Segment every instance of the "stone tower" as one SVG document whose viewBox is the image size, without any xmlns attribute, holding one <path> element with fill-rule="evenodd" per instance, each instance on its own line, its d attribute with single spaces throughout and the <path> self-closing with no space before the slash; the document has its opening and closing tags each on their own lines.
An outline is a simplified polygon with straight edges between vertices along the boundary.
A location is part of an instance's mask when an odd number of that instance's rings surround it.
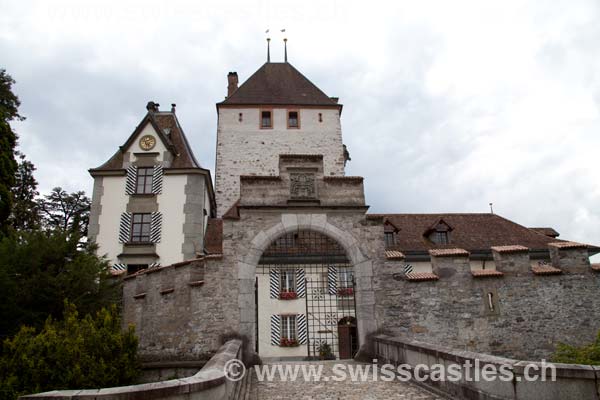
<svg viewBox="0 0 600 400">
<path fill-rule="evenodd" d="M 300 154 L 323 155 L 325 176 L 343 176 L 347 156 L 342 141 L 340 118 L 342 107 L 337 98 L 329 97 L 289 63 L 275 63 L 267 62 L 238 88 L 238 77 L 236 72 L 228 73 L 228 95 L 224 101 L 217 104 L 218 120 L 216 158 L 216 199 L 218 216 L 225 214 L 239 198 L 240 175 L 277 175 L 280 154 Z"/>
</svg>

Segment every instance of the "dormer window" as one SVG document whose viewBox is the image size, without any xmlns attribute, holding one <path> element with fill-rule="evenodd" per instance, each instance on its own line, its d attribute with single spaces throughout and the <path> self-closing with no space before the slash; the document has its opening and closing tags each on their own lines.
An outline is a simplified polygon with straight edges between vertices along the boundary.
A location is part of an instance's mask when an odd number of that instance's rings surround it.
<svg viewBox="0 0 600 400">
<path fill-rule="evenodd" d="M 287 118 L 288 123 L 287 124 L 288 128 L 299 128 L 299 115 L 298 111 L 288 111 L 288 120 Z"/>
<path fill-rule="evenodd" d="M 391 248 L 397 244 L 396 242 L 396 238 L 398 230 L 398 228 L 389 221 L 385 221 L 384 226 L 384 240 L 386 249 Z"/>
<path fill-rule="evenodd" d="M 431 238 L 431 239 L 434 243 L 442 245 L 449 244 L 449 236 L 447 231 L 437 231 L 432 233 Z"/>
<path fill-rule="evenodd" d="M 424 234 L 430 241 L 438 245 L 446 245 L 450 243 L 450 233 L 454 228 L 451 226 L 442 219 L 439 219 L 436 223 L 431 226 Z"/>
<path fill-rule="evenodd" d="M 265 129 L 272 128 L 272 111 L 267 111 L 263 110 L 262 112 L 261 110 L 261 123 L 260 128 Z"/>
<path fill-rule="evenodd" d="M 385 247 L 388 248 L 392 247 L 396 244 L 395 235 L 396 235 L 395 232 L 386 232 L 384 233 Z"/>
</svg>

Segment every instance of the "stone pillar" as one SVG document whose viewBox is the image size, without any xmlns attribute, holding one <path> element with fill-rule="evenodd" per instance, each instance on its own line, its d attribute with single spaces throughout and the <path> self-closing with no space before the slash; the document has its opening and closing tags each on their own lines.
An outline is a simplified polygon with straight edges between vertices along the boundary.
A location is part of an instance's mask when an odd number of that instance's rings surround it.
<svg viewBox="0 0 600 400">
<path fill-rule="evenodd" d="M 573 242 L 556 242 L 548 244 L 552 266 L 560 269 L 566 273 L 584 273 L 592 270 L 591 269 L 587 245 Z"/>
<path fill-rule="evenodd" d="M 471 273 L 470 261 L 469 258 L 470 254 L 467 250 L 456 248 L 452 249 L 436 249 L 428 250 L 431 258 L 433 273 L 442 279 L 449 277 L 469 277 L 470 279 Z"/>
<path fill-rule="evenodd" d="M 496 269 L 506 274 L 518 275 L 529 274 L 531 269 L 529 250 L 527 247 L 518 245 L 508 245 L 506 246 L 495 246 L 491 248 Z"/>
</svg>

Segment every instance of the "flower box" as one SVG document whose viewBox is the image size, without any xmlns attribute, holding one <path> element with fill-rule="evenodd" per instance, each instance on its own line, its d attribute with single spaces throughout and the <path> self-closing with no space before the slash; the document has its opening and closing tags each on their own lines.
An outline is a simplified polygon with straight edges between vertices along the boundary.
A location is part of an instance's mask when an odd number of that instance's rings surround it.
<svg viewBox="0 0 600 400">
<path fill-rule="evenodd" d="M 296 339 L 292 339 L 282 338 L 280 341 L 280 347 L 296 347 L 300 345 Z"/>
<path fill-rule="evenodd" d="M 338 296 L 352 296 L 354 293 L 353 288 L 339 288 L 337 292 Z"/>
<path fill-rule="evenodd" d="M 279 299 L 284 300 L 290 300 L 297 299 L 297 297 L 298 297 L 296 292 L 281 292 L 279 298 Z"/>
</svg>

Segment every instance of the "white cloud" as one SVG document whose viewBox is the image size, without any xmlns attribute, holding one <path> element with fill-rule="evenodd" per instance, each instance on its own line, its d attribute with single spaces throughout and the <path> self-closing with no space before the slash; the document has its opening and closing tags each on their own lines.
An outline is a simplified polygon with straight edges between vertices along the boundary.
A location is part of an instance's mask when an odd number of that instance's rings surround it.
<svg viewBox="0 0 600 400">
<path fill-rule="evenodd" d="M 526 225 L 554 226 L 566 238 L 600 244 L 600 172 L 597 161 L 600 144 L 600 49 L 600 4 L 594 1 L 422 1 L 366 2 L 352 1 L 264 1 L 154 2 L 148 0 L 123 2 L 39 1 L 3 2 L 0 18 L 0 50 L 5 68 L 14 76 L 27 121 L 17 125 L 22 149 L 37 166 L 42 191 L 57 185 L 91 192 L 91 180 L 85 171 L 105 161 L 122 143 L 142 117 L 147 100 L 178 104 L 178 115 L 202 165 L 213 167 L 216 118 L 214 103 L 224 98 L 227 72 L 236 69 L 243 81 L 265 61 L 264 29 L 271 28 L 273 60 L 282 59 L 281 28 L 288 30 L 290 61 L 331 96 L 339 96 L 344 106 L 343 120 L 344 138 L 353 156 L 347 173 L 366 176 L 367 199 L 374 211 L 401 212 L 486 212 L 491 201 L 497 212 Z"/>
</svg>

